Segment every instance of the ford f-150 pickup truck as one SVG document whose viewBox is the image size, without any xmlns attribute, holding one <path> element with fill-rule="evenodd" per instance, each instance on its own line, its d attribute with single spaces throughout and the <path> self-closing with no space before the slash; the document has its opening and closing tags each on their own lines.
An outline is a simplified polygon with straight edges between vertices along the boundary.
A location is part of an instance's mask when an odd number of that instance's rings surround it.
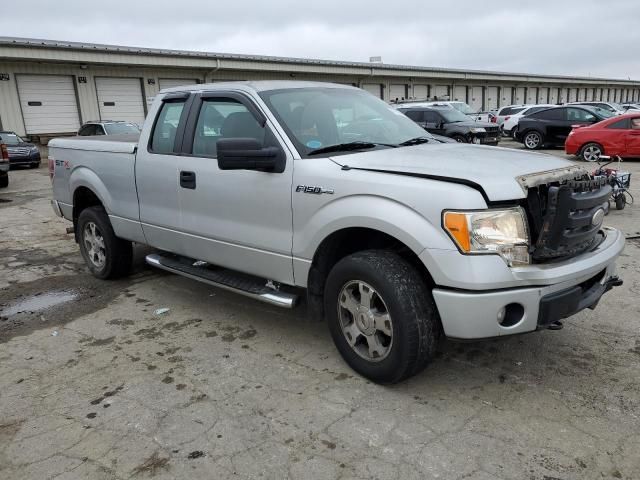
<svg viewBox="0 0 640 480">
<path fill-rule="evenodd" d="M 139 137 L 85 137 L 53 139 L 49 144 L 54 212 L 73 222 L 76 239 L 89 270 L 98 278 L 115 278 L 130 271 L 133 241 L 157 249 L 145 259 L 150 265 L 283 307 L 293 307 L 304 290 L 311 314 L 325 318 L 338 351 L 354 370 L 378 383 L 395 383 L 420 371 L 434 355 L 439 336 L 467 340 L 509 335 L 562 326 L 561 320 L 585 308 L 594 308 L 604 293 L 622 282 L 615 274 L 615 261 L 625 246 L 622 233 L 602 225 L 611 189 L 601 179 L 591 178 L 581 166 L 547 155 L 498 148 L 438 142 L 403 114 L 358 88 L 341 85 L 307 82 L 266 81 L 195 85 L 164 90 L 155 99 Z"/>
</svg>

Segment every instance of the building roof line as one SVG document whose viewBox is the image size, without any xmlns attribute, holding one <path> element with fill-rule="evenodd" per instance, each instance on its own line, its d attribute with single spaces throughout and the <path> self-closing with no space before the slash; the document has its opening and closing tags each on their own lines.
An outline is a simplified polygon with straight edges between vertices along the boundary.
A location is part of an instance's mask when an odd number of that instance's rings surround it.
<svg viewBox="0 0 640 480">
<path fill-rule="evenodd" d="M 53 40 L 29 38 L 0 36 L 0 47 L 22 47 L 45 48 L 64 50 L 85 51 L 136 55 L 137 54 L 206 59 L 230 60 L 268 62 L 286 64 L 362 68 L 379 70 L 390 70 L 423 73 L 445 73 L 449 74 L 521 77 L 525 81 L 529 79 L 566 80 L 577 81 L 629 82 L 640 84 L 640 80 L 616 78 L 588 77 L 561 75 L 550 75 L 454 68 L 432 67 L 409 65 L 331 60 L 307 58 L 208 52 L 115 45 Z"/>
</svg>

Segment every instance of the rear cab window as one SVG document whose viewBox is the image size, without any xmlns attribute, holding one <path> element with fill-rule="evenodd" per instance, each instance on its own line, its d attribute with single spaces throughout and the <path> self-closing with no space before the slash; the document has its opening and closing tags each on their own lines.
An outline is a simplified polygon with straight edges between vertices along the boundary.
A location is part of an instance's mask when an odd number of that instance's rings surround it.
<svg viewBox="0 0 640 480">
<path fill-rule="evenodd" d="M 185 112 L 186 95 L 179 98 L 166 97 L 160 109 L 155 121 L 149 145 L 149 152 L 157 154 L 172 154 L 179 151 L 179 146 L 175 146 L 178 127 Z"/>
</svg>

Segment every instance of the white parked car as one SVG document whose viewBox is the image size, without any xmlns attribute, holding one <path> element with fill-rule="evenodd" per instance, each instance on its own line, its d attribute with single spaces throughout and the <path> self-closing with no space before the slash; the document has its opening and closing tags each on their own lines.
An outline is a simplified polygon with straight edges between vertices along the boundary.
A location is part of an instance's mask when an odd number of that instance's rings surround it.
<svg viewBox="0 0 640 480">
<path fill-rule="evenodd" d="M 621 105 L 617 103 L 613 102 L 604 102 L 592 101 L 590 102 L 570 102 L 570 104 L 591 106 L 601 108 L 617 115 L 621 115 L 626 113 L 626 109 Z"/>
<path fill-rule="evenodd" d="M 538 105 L 531 105 L 517 113 L 514 114 L 504 121 L 501 127 L 503 135 L 513 137 L 518 125 L 520 118 L 526 115 L 532 114 L 545 109 L 557 106 L 553 104 L 540 104 Z"/>
<path fill-rule="evenodd" d="M 518 113 L 533 105 L 528 105 L 511 105 L 502 107 L 497 111 L 496 116 L 496 123 L 501 126 L 505 120 Z"/>
</svg>

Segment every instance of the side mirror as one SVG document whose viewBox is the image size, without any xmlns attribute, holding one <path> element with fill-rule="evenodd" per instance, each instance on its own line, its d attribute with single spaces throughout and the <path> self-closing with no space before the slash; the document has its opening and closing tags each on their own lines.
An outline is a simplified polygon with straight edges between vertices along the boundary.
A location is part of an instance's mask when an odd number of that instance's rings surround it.
<svg viewBox="0 0 640 480">
<path fill-rule="evenodd" d="M 273 171 L 277 167 L 280 150 L 275 147 L 263 147 L 259 141 L 253 138 L 229 138 L 217 140 L 217 155 L 218 165 L 221 170 L 260 170 Z"/>
</svg>

